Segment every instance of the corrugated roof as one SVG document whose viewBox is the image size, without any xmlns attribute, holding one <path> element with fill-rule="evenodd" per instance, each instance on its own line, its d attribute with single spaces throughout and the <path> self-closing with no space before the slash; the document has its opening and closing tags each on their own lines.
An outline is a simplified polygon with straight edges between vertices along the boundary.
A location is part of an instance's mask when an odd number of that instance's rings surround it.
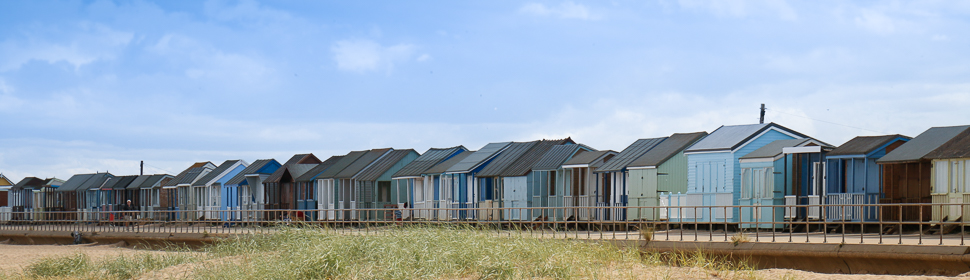
<svg viewBox="0 0 970 280">
<path fill-rule="evenodd" d="M 810 138 L 810 137 L 775 123 L 768 123 L 766 124 L 736 125 L 730 126 L 722 126 L 697 143 L 688 148 L 685 152 L 717 151 L 726 150 L 733 150 L 737 148 L 762 132 L 773 127 L 785 131 L 794 135 L 798 138 Z"/>
<path fill-rule="evenodd" d="M 602 166 L 595 171 L 597 172 L 607 172 L 620 171 L 624 169 L 635 160 L 666 139 L 668 137 L 660 137 L 662 138 L 639 139 L 622 151 L 619 154 L 608 161 Z"/>
<path fill-rule="evenodd" d="M 911 139 L 910 137 L 897 134 L 892 135 L 870 136 L 858 136 L 837 147 L 827 154 L 828 156 L 847 155 L 864 155 L 872 152 L 888 143 L 888 142 L 900 137 L 907 139 Z"/>
<path fill-rule="evenodd" d="M 577 144 L 563 144 L 554 146 L 535 164 L 532 170 L 557 170 L 565 161 L 569 159 L 579 151 L 582 146 Z"/>
<path fill-rule="evenodd" d="M 157 174 L 153 175 L 150 175 L 150 177 L 142 182 L 143 183 L 137 185 L 136 187 L 140 189 L 149 188 L 155 187 L 157 185 L 161 186 L 161 182 L 163 179 L 170 178 L 174 178 L 174 176 L 167 174 Z"/>
<path fill-rule="evenodd" d="M 942 145 L 938 148 L 926 155 L 926 158 L 931 159 L 969 158 L 970 156 L 970 129 L 967 129 L 954 137 L 949 141 Z"/>
<path fill-rule="evenodd" d="M 475 151 L 464 151 L 440 163 L 433 166 L 421 174 L 438 174 L 445 173 L 448 169 L 462 161 L 471 155 L 475 153 Z"/>
<path fill-rule="evenodd" d="M 329 168 L 333 166 L 340 160 L 345 156 L 332 156 L 326 160 L 322 163 L 317 165 L 312 169 L 304 173 L 295 180 L 297 182 L 309 182 L 314 180 L 319 175 L 325 171 Z"/>
<path fill-rule="evenodd" d="M 498 153 L 510 145 L 513 142 L 501 142 L 497 143 L 489 143 L 481 149 L 468 156 L 461 161 L 449 168 L 446 172 L 449 173 L 458 173 L 469 172 L 479 166 L 479 165 L 492 158 Z"/>
<path fill-rule="evenodd" d="M 537 145 L 540 141 L 532 141 L 530 142 L 514 142 L 501 152 L 487 165 L 474 175 L 477 177 L 490 177 L 501 176 L 502 172 L 513 164 L 521 157 L 525 154 L 532 148 Z"/>
<path fill-rule="evenodd" d="M 897 148 L 883 157 L 877 160 L 877 163 L 889 163 L 917 161 L 928 155 L 931 152 L 935 150 L 969 128 L 970 126 L 953 126 L 949 127 L 933 127 L 922 133 L 908 142 L 901 145 Z"/>
<path fill-rule="evenodd" d="M 246 179 L 244 175 L 251 174 L 255 174 L 259 170 L 266 166 L 268 164 L 275 161 L 275 159 L 259 159 L 254 162 L 241 171 L 228 181 L 227 181 L 226 185 L 238 185 L 242 183 Z"/>
<path fill-rule="evenodd" d="M 563 144 L 576 144 L 569 138 L 558 140 L 544 140 L 540 142 L 533 147 L 525 154 L 515 161 L 507 168 L 501 172 L 500 176 L 507 177 L 523 176 L 527 175 L 549 150 L 558 145 Z"/>
<path fill-rule="evenodd" d="M 632 162 L 627 166 L 631 167 L 659 166 L 675 155 L 676 155 L 709 134 L 705 132 L 695 132 L 693 133 L 675 133 L 659 144 Z"/>
<path fill-rule="evenodd" d="M 214 169 L 203 177 L 196 181 L 192 186 L 205 186 L 209 182 L 215 179 L 223 173 L 231 168 L 238 162 L 241 160 L 227 160 L 222 164 Z"/>
<path fill-rule="evenodd" d="M 67 180 L 62 186 L 58 188 L 58 191 L 72 191 L 78 189 L 82 185 L 88 180 L 92 178 L 96 174 L 76 174 Z"/>
<path fill-rule="evenodd" d="M 127 189 L 128 185 L 132 183 L 136 178 L 137 180 L 138 175 L 130 175 L 126 176 L 119 176 L 114 178 L 110 181 L 104 186 L 101 188 L 105 189 L 122 190 Z"/>
<path fill-rule="evenodd" d="M 801 139 L 792 139 L 776 140 L 769 143 L 739 158 L 741 159 L 764 158 L 772 158 L 779 155 L 783 154 L 783 148 L 790 147 L 797 147 L 805 143 L 810 141 L 811 139 L 799 138 Z"/>
<path fill-rule="evenodd" d="M 138 175 L 135 180 L 130 183 L 126 188 L 127 189 L 139 189 L 140 185 L 141 185 L 147 180 L 153 176 L 154 175 Z"/>
<path fill-rule="evenodd" d="M 432 148 L 427 151 L 416 159 L 395 173 L 391 178 L 404 177 L 419 176 L 424 172 L 459 151 L 463 151 L 468 150 L 462 146 L 455 146 L 457 147 L 445 148 Z"/>
<path fill-rule="evenodd" d="M 195 181 L 204 170 L 209 169 L 215 168 L 215 165 L 210 162 L 197 162 L 188 168 L 179 173 L 176 177 L 162 185 L 165 186 L 176 186 L 180 184 L 190 184 Z"/>
<path fill-rule="evenodd" d="M 574 156 L 569 160 L 562 164 L 565 165 L 590 164 L 604 156 L 604 155 L 611 154 L 615 155 L 617 152 L 610 150 L 604 150 L 602 151 L 582 151 Z"/>
<path fill-rule="evenodd" d="M 76 191 L 88 190 L 95 189 L 99 188 L 105 185 L 106 181 L 107 181 L 115 177 L 115 176 L 108 173 L 98 173 L 90 180 L 89 180 L 83 185 L 78 189 Z"/>
<path fill-rule="evenodd" d="M 354 177 L 355 180 L 364 181 L 375 181 L 406 156 L 415 151 L 412 149 L 407 149 L 405 150 L 394 150 L 389 153 L 362 171 Z"/>
<path fill-rule="evenodd" d="M 364 169 L 383 156 L 387 153 L 393 149 L 390 148 L 385 148 L 381 149 L 373 149 L 369 151 L 337 174 L 334 178 L 341 179 L 349 179 L 353 177 L 359 173 Z"/>
<path fill-rule="evenodd" d="M 38 189 L 42 188 L 44 184 L 44 180 L 36 177 L 26 177 L 12 187 L 11 186 L 11 190 L 32 189 Z"/>
<path fill-rule="evenodd" d="M 288 171 L 285 167 L 295 164 L 318 164 L 323 163 L 316 157 L 312 153 L 308 154 L 297 154 L 292 157 L 278 169 L 272 174 L 263 181 L 269 183 L 278 182 L 282 177 L 284 172 Z"/>
<path fill-rule="evenodd" d="M 344 156 L 340 159 L 332 166 L 328 168 L 322 173 L 316 176 L 319 179 L 326 179 L 333 178 L 342 171 L 352 164 L 357 160 L 364 155 L 368 153 L 366 149 L 365 151 L 353 151 Z"/>
<path fill-rule="evenodd" d="M 288 167 L 288 171 L 294 180 L 298 178 L 310 170 L 319 165 L 320 164 L 295 164 Z"/>
</svg>

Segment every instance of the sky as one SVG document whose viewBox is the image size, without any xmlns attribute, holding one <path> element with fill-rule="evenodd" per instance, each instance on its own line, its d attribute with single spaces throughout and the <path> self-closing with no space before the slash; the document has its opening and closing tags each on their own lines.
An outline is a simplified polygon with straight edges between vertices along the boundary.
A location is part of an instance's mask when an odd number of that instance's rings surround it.
<svg viewBox="0 0 970 280">
<path fill-rule="evenodd" d="M 431 147 L 463 146 L 476 150 L 490 142 L 569 138 L 597 149 L 621 150 L 638 139 L 660 137 L 680 132 L 713 131 L 720 126 L 757 123 L 762 102 L 767 108 L 765 119 L 837 146 L 860 135 L 904 134 L 913 137 L 933 126 L 970 125 L 970 1 L 854 1 L 714 0 L 604 1 L 214 1 L 0 1 L 0 173 L 16 181 L 26 176 L 68 178 L 74 174 L 108 171 L 116 175 L 139 174 L 139 161 L 145 161 L 145 173 L 178 173 L 194 162 L 275 158 L 281 162 L 298 153 L 312 153 L 321 158 L 374 148 L 414 149 L 421 153 Z"/>
</svg>

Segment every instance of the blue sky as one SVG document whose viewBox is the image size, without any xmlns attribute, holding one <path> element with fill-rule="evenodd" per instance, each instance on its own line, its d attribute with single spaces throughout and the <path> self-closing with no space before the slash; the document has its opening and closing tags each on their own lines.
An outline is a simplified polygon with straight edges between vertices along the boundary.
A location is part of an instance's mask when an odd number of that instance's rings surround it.
<svg viewBox="0 0 970 280">
<path fill-rule="evenodd" d="M 769 108 L 766 118 L 837 146 L 857 135 L 900 134 L 914 136 L 930 127 L 970 124 L 970 1 L 681 1 L 450 1 L 444 2 L 372 1 L 2 1 L 0 11 L 0 172 L 15 180 L 27 176 L 68 178 L 73 174 L 107 170 L 117 175 L 138 174 L 138 160 L 146 160 L 146 173 L 177 173 L 195 161 L 273 158 L 283 161 L 293 154 L 311 152 L 322 158 L 351 151 L 384 147 L 425 149 L 463 145 L 475 150 L 490 142 L 570 137 L 595 148 L 620 150 L 639 138 L 661 137 L 677 132 L 712 131 L 721 125 L 756 123 L 761 102 Z"/>
</svg>

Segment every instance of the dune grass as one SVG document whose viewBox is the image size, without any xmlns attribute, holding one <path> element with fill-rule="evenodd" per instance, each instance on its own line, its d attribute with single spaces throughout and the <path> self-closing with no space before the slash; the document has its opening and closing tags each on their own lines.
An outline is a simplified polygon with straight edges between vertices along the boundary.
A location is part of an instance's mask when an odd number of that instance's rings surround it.
<svg viewBox="0 0 970 280">
<path fill-rule="evenodd" d="M 190 277 L 200 279 L 418 279 L 429 278 L 510 279 L 531 278 L 554 279 L 585 278 L 615 279 L 620 278 L 644 278 L 643 270 L 667 266 L 699 268 L 708 275 L 720 278 L 754 278 L 752 268 L 744 264 L 699 253 L 640 253 L 634 248 L 618 248 L 608 243 L 536 238 L 524 236 L 497 236 L 494 231 L 486 231 L 470 228 L 438 227 L 388 228 L 379 235 L 347 235 L 311 228 L 287 228 L 278 233 L 261 235 L 247 235 L 226 239 L 203 248 L 203 254 L 189 254 L 120 256 L 96 262 L 81 254 L 44 260 L 28 267 L 21 276 L 31 278 L 127 279 L 171 266 L 192 263 Z"/>
</svg>

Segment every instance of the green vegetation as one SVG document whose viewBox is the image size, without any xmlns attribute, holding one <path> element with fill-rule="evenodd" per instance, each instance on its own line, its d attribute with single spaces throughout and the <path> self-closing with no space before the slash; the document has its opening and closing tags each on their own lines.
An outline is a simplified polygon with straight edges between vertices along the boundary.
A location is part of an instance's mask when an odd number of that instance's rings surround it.
<svg viewBox="0 0 970 280">
<path fill-rule="evenodd" d="M 378 235 L 347 235 L 311 228 L 287 228 L 276 234 L 240 236 L 224 240 L 203 248 L 203 254 L 192 253 L 159 254 L 145 253 L 94 261 L 81 254 L 44 260 L 28 267 L 20 277 L 31 278 L 125 279 L 155 275 L 173 275 L 158 272 L 177 269 L 180 276 L 201 279 L 397 279 L 442 278 L 509 279 L 530 278 L 553 279 L 578 278 L 679 278 L 668 272 L 670 266 L 687 267 L 705 277 L 730 278 L 754 278 L 753 269 L 743 264 L 699 253 L 639 253 L 635 248 L 621 249 L 604 242 L 586 242 L 573 240 L 545 239 L 522 236 L 498 236 L 495 232 L 468 228 L 435 227 L 387 228 Z M 653 273 L 668 273 L 659 276 Z"/>
</svg>

